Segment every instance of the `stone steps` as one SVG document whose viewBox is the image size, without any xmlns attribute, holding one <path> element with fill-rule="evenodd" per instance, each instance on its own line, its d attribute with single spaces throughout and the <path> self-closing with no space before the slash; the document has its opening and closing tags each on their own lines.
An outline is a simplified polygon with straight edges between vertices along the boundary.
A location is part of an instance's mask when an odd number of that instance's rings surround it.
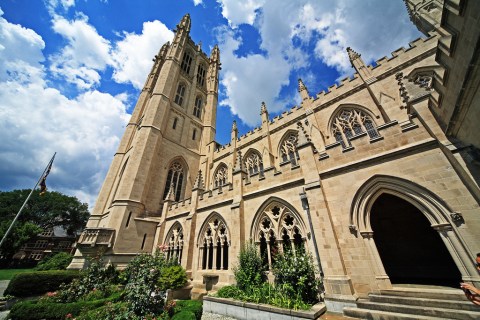
<svg viewBox="0 0 480 320">
<path fill-rule="evenodd" d="M 407 305 L 427 307 L 438 308 L 456 309 L 460 310 L 473 311 L 479 311 L 480 308 L 469 301 L 459 301 L 439 299 L 423 298 L 416 298 L 396 296 L 387 296 L 383 295 L 369 294 L 369 301 L 379 303 L 390 303 L 402 305 Z"/>
<path fill-rule="evenodd" d="M 434 289 L 412 288 L 397 288 L 388 290 L 381 290 L 380 293 L 370 294 L 368 299 L 358 299 L 356 308 L 350 307 L 344 308 L 344 313 L 346 316 L 366 319 L 480 319 L 480 309 L 467 300 L 461 290 L 453 289 Z"/>
</svg>

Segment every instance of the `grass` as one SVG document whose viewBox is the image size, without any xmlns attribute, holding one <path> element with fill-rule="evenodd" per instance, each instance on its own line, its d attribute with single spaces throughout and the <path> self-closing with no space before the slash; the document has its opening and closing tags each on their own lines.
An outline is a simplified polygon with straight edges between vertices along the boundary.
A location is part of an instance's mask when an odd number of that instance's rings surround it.
<svg viewBox="0 0 480 320">
<path fill-rule="evenodd" d="M 0 280 L 11 280 L 16 274 L 20 273 L 31 272 L 35 270 L 33 269 L 0 269 Z"/>
</svg>

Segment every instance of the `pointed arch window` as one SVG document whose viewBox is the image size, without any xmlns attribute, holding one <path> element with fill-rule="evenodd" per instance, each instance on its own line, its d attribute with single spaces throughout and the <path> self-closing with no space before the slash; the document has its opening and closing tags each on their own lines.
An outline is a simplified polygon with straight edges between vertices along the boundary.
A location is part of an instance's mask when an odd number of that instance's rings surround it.
<svg viewBox="0 0 480 320">
<path fill-rule="evenodd" d="M 183 229 L 181 225 L 177 223 L 172 227 L 167 236 L 165 240 L 164 247 L 166 251 L 166 255 L 168 260 L 175 260 L 179 263 L 181 263 L 182 256 L 183 252 L 184 237 L 183 233 Z"/>
<path fill-rule="evenodd" d="M 202 97 L 201 96 L 197 96 L 195 100 L 194 110 L 193 111 L 193 115 L 198 118 L 202 117 L 201 116 L 203 101 Z"/>
<path fill-rule="evenodd" d="M 214 175 L 214 186 L 215 188 L 223 186 L 227 184 L 228 182 L 228 173 L 227 166 L 223 164 L 221 164 L 216 171 Z"/>
<path fill-rule="evenodd" d="M 251 176 L 258 174 L 263 175 L 263 169 L 264 171 L 262 158 L 260 154 L 256 152 L 250 152 L 245 158 L 245 166 L 250 177 Z"/>
<path fill-rule="evenodd" d="M 185 51 L 183 57 L 181 65 L 181 69 L 188 74 L 189 74 L 191 66 L 192 60 L 193 60 L 192 55 L 189 51 Z"/>
<path fill-rule="evenodd" d="M 283 204 L 274 200 L 260 212 L 254 222 L 254 227 L 252 236 L 262 257 L 264 264 L 271 270 L 276 258 L 277 254 L 282 252 L 285 253 L 295 254 L 298 252 L 306 250 L 306 229 L 304 224 L 299 215 Z"/>
<path fill-rule="evenodd" d="M 197 83 L 199 86 L 204 87 L 205 83 L 205 80 L 206 70 L 203 64 L 201 64 L 198 66 L 197 75 Z"/>
<path fill-rule="evenodd" d="M 296 164 L 299 157 L 297 149 L 298 136 L 298 132 L 292 132 L 287 135 L 283 141 L 281 145 L 280 149 L 282 160 L 282 162 L 291 162 L 292 164 Z"/>
<path fill-rule="evenodd" d="M 376 126 L 371 117 L 361 110 L 355 109 L 344 109 L 334 119 L 332 125 L 332 134 L 337 142 L 340 142 L 343 148 L 351 147 L 351 138 L 366 132 L 371 139 L 379 138 L 380 136 L 376 128 Z"/>
<path fill-rule="evenodd" d="M 184 175 L 184 169 L 179 161 L 174 161 L 171 165 L 168 171 L 163 197 L 162 199 L 166 198 L 169 192 L 170 188 L 173 188 L 173 192 L 175 201 L 179 201 L 181 196 L 182 191 L 182 187 Z"/>
<path fill-rule="evenodd" d="M 200 234 L 201 236 L 199 243 L 199 260 L 198 267 L 204 270 L 228 270 L 229 266 L 229 250 L 230 242 L 228 230 L 224 220 L 218 216 L 214 216 L 208 221 Z"/>
<path fill-rule="evenodd" d="M 177 89 L 174 102 L 180 106 L 182 106 L 185 94 L 186 89 L 186 85 L 183 83 L 179 83 Z"/>
</svg>

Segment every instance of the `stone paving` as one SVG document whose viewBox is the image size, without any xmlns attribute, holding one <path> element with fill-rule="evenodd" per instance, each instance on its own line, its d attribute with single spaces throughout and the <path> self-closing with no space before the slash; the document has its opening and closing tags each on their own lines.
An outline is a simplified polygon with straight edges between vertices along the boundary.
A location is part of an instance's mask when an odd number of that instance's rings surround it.
<svg viewBox="0 0 480 320">
<path fill-rule="evenodd" d="M 352 320 L 356 318 L 354 318 L 343 316 L 342 314 L 326 312 L 318 319 L 327 320 Z M 237 320 L 234 318 L 225 316 L 211 313 L 204 312 L 202 315 L 202 320 Z"/>
</svg>

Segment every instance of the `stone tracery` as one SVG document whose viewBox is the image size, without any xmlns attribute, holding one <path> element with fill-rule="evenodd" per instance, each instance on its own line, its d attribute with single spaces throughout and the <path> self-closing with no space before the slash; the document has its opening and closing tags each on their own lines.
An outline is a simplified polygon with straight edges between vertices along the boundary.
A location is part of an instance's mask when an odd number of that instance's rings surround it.
<svg viewBox="0 0 480 320">
<path fill-rule="evenodd" d="M 343 148 L 347 148 L 351 146 L 350 139 L 353 137 L 366 132 L 371 139 L 380 137 L 373 121 L 369 115 L 362 111 L 357 109 L 344 109 L 336 116 L 332 124 L 332 134 L 335 138 L 336 141 L 340 142 Z"/>
<path fill-rule="evenodd" d="M 199 247 L 199 262 L 198 267 L 205 270 L 228 270 L 229 249 L 230 243 L 228 230 L 224 220 L 216 214 L 215 216 L 211 217 L 204 227 L 200 234 Z"/>
<path fill-rule="evenodd" d="M 289 161 L 293 163 L 294 164 L 296 164 L 296 160 L 299 158 L 297 148 L 298 137 L 298 133 L 296 132 L 291 132 L 286 136 L 281 144 L 280 149 L 281 156 L 282 158 L 282 162 L 286 162 Z"/>
<path fill-rule="evenodd" d="M 214 186 L 215 188 L 223 186 L 227 184 L 228 182 L 228 171 L 226 165 L 222 164 L 220 164 L 214 175 Z"/>
<path fill-rule="evenodd" d="M 251 176 L 258 173 L 263 174 L 263 161 L 261 156 L 256 152 L 251 152 L 246 156 L 245 161 L 245 166 L 249 175 L 250 176 Z"/>
<path fill-rule="evenodd" d="M 253 239 L 259 248 L 264 264 L 268 266 L 270 271 L 275 260 L 276 255 L 280 252 L 290 252 L 294 254 L 300 250 L 305 250 L 306 232 L 304 224 L 300 217 L 287 206 L 277 201 L 273 201 L 260 212 L 254 222 L 253 233 Z"/>
<path fill-rule="evenodd" d="M 180 264 L 181 261 L 183 250 L 184 239 L 182 226 L 180 224 L 176 223 L 171 229 L 168 234 L 165 240 L 164 246 L 166 251 L 167 259 L 176 259 Z"/>
</svg>

